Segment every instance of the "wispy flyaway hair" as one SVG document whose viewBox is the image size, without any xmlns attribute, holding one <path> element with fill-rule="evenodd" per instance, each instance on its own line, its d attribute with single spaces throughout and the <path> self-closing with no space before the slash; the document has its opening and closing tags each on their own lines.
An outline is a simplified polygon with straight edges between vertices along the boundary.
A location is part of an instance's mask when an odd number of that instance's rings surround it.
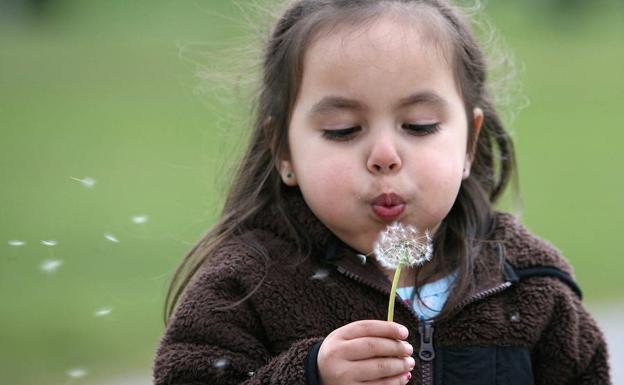
<svg viewBox="0 0 624 385">
<path fill-rule="evenodd" d="M 515 164 L 513 144 L 498 115 L 487 89 L 487 70 L 484 55 L 466 21 L 457 8 L 444 0 L 296 0 L 290 2 L 275 24 L 264 48 L 261 82 L 259 86 L 255 116 L 249 143 L 231 185 L 219 220 L 186 256 L 176 271 L 167 295 L 165 321 L 169 318 L 181 294 L 201 264 L 208 260 L 223 241 L 234 234 L 247 222 L 271 204 L 277 207 L 285 229 L 298 239 L 298 247 L 304 254 L 312 250 L 311 242 L 282 204 L 287 188 L 282 182 L 276 168 L 281 158 L 288 153 L 288 129 L 293 107 L 302 81 L 304 54 L 315 38 L 330 32 L 334 26 L 351 26 L 355 29 L 364 27 L 382 14 L 389 12 L 408 18 L 435 36 L 451 67 L 466 110 L 468 126 L 468 152 L 474 154 L 470 176 L 463 181 L 456 202 L 434 236 L 433 271 L 458 271 L 454 289 L 447 302 L 445 309 L 453 308 L 460 296 L 472 287 L 476 252 L 481 240 L 486 240 L 491 229 L 493 205 L 501 195 L 514 174 Z M 473 124 L 473 111 L 476 106 L 484 111 L 484 120 L 478 137 Z M 250 246 L 262 250 L 262 246 L 249 239 Z M 428 277 L 417 277 L 417 283 Z"/>
</svg>

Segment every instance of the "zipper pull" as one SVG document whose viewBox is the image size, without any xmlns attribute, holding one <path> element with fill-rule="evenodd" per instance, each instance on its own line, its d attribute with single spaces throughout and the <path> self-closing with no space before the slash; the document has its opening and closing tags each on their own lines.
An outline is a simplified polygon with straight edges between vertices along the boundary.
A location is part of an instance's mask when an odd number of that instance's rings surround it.
<svg viewBox="0 0 624 385">
<path fill-rule="evenodd" d="M 419 358 L 424 361 L 432 361 L 435 357 L 435 352 L 433 344 L 433 335 L 434 329 L 432 321 L 426 321 L 422 318 L 419 326 L 420 342 Z"/>
</svg>

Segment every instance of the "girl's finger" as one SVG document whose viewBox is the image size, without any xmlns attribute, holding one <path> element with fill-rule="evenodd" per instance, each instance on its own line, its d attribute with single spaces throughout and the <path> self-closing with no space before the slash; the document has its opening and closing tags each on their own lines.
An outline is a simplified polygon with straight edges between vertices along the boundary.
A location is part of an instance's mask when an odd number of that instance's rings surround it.
<svg viewBox="0 0 624 385">
<path fill-rule="evenodd" d="M 378 357 L 398 357 L 411 356 L 413 353 L 413 347 L 407 342 L 393 339 L 376 337 L 364 337 L 345 341 L 344 344 L 346 353 L 344 357 L 346 360 L 355 361 Z"/>
<path fill-rule="evenodd" d="M 408 383 L 412 376 L 410 372 L 406 372 L 396 376 L 388 377 L 372 381 L 366 381 L 361 383 L 368 385 L 404 385 Z"/>
<path fill-rule="evenodd" d="M 389 377 L 393 377 L 401 375 L 402 373 L 411 372 L 415 364 L 415 360 L 411 357 L 405 357 L 403 358 L 379 358 L 363 360 L 351 362 L 356 373 L 354 378 L 355 380 L 364 382 L 377 380 Z"/>
<path fill-rule="evenodd" d="M 347 340 L 364 337 L 383 337 L 391 339 L 403 340 L 407 337 L 409 333 L 407 328 L 397 323 L 378 320 L 362 320 L 353 322 L 338 329 L 340 337 Z"/>
</svg>

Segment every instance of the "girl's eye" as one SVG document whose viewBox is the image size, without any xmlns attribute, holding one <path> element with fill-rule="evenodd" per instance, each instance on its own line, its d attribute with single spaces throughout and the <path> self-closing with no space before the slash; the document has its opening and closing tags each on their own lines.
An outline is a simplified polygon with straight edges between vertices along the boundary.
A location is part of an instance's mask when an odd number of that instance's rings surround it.
<svg viewBox="0 0 624 385">
<path fill-rule="evenodd" d="M 430 124 L 403 124 L 401 127 L 408 131 L 412 134 L 422 136 L 431 134 L 437 132 L 439 129 L 439 123 L 434 123 Z"/>
<path fill-rule="evenodd" d="M 357 132 L 361 130 L 361 127 L 357 126 L 341 129 L 337 129 L 323 130 L 323 137 L 333 140 L 339 140 L 345 141 L 351 139 Z"/>
</svg>

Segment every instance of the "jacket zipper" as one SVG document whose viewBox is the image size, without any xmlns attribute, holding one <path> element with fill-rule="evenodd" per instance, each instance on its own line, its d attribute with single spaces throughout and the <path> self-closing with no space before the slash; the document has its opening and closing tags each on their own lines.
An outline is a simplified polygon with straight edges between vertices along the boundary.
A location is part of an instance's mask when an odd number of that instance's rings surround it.
<svg viewBox="0 0 624 385">
<path fill-rule="evenodd" d="M 421 385 L 434 385 L 434 360 L 436 355 L 433 341 L 434 329 L 434 320 L 419 319 L 413 308 L 400 301 L 403 306 L 407 307 L 411 314 L 417 318 L 419 323 L 420 345 L 418 356 L 420 361 L 421 381 Z M 492 288 L 476 293 L 458 304 L 454 309 L 456 311 L 474 302 L 482 300 L 488 297 L 499 293 L 512 286 L 512 282 L 507 281 Z M 344 275 L 356 281 L 378 290 L 386 294 L 390 294 L 388 290 L 380 286 L 374 284 L 351 272 L 339 266 L 338 271 Z"/>
<path fill-rule="evenodd" d="M 435 350 L 433 341 L 434 329 L 434 321 L 430 320 L 420 319 L 419 329 L 420 339 L 420 345 L 419 354 L 421 373 L 421 385 L 434 385 L 434 368 Z M 502 292 L 511 286 L 512 282 L 505 282 L 492 288 L 482 291 L 471 296 L 457 305 L 454 310 L 458 310 L 474 302 L 479 301 L 495 294 Z"/>
<path fill-rule="evenodd" d="M 435 350 L 433 344 L 433 337 L 434 329 L 433 325 L 434 321 L 421 319 L 419 326 L 420 344 L 419 354 L 421 375 L 421 385 L 433 385 L 434 381 L 433 374 L 433 367 L 435 356 Z"/>
<path fill-rule="evenodd" d="M 499 293 L 503 291 L 512 286 L 512 282 L 507 281 L 492 288 L 482 291 L 471 296 L 458 304 L 453 310 L 457 311 L 471 303 L 484 299 L 488 297 Z"/>
</svg>

